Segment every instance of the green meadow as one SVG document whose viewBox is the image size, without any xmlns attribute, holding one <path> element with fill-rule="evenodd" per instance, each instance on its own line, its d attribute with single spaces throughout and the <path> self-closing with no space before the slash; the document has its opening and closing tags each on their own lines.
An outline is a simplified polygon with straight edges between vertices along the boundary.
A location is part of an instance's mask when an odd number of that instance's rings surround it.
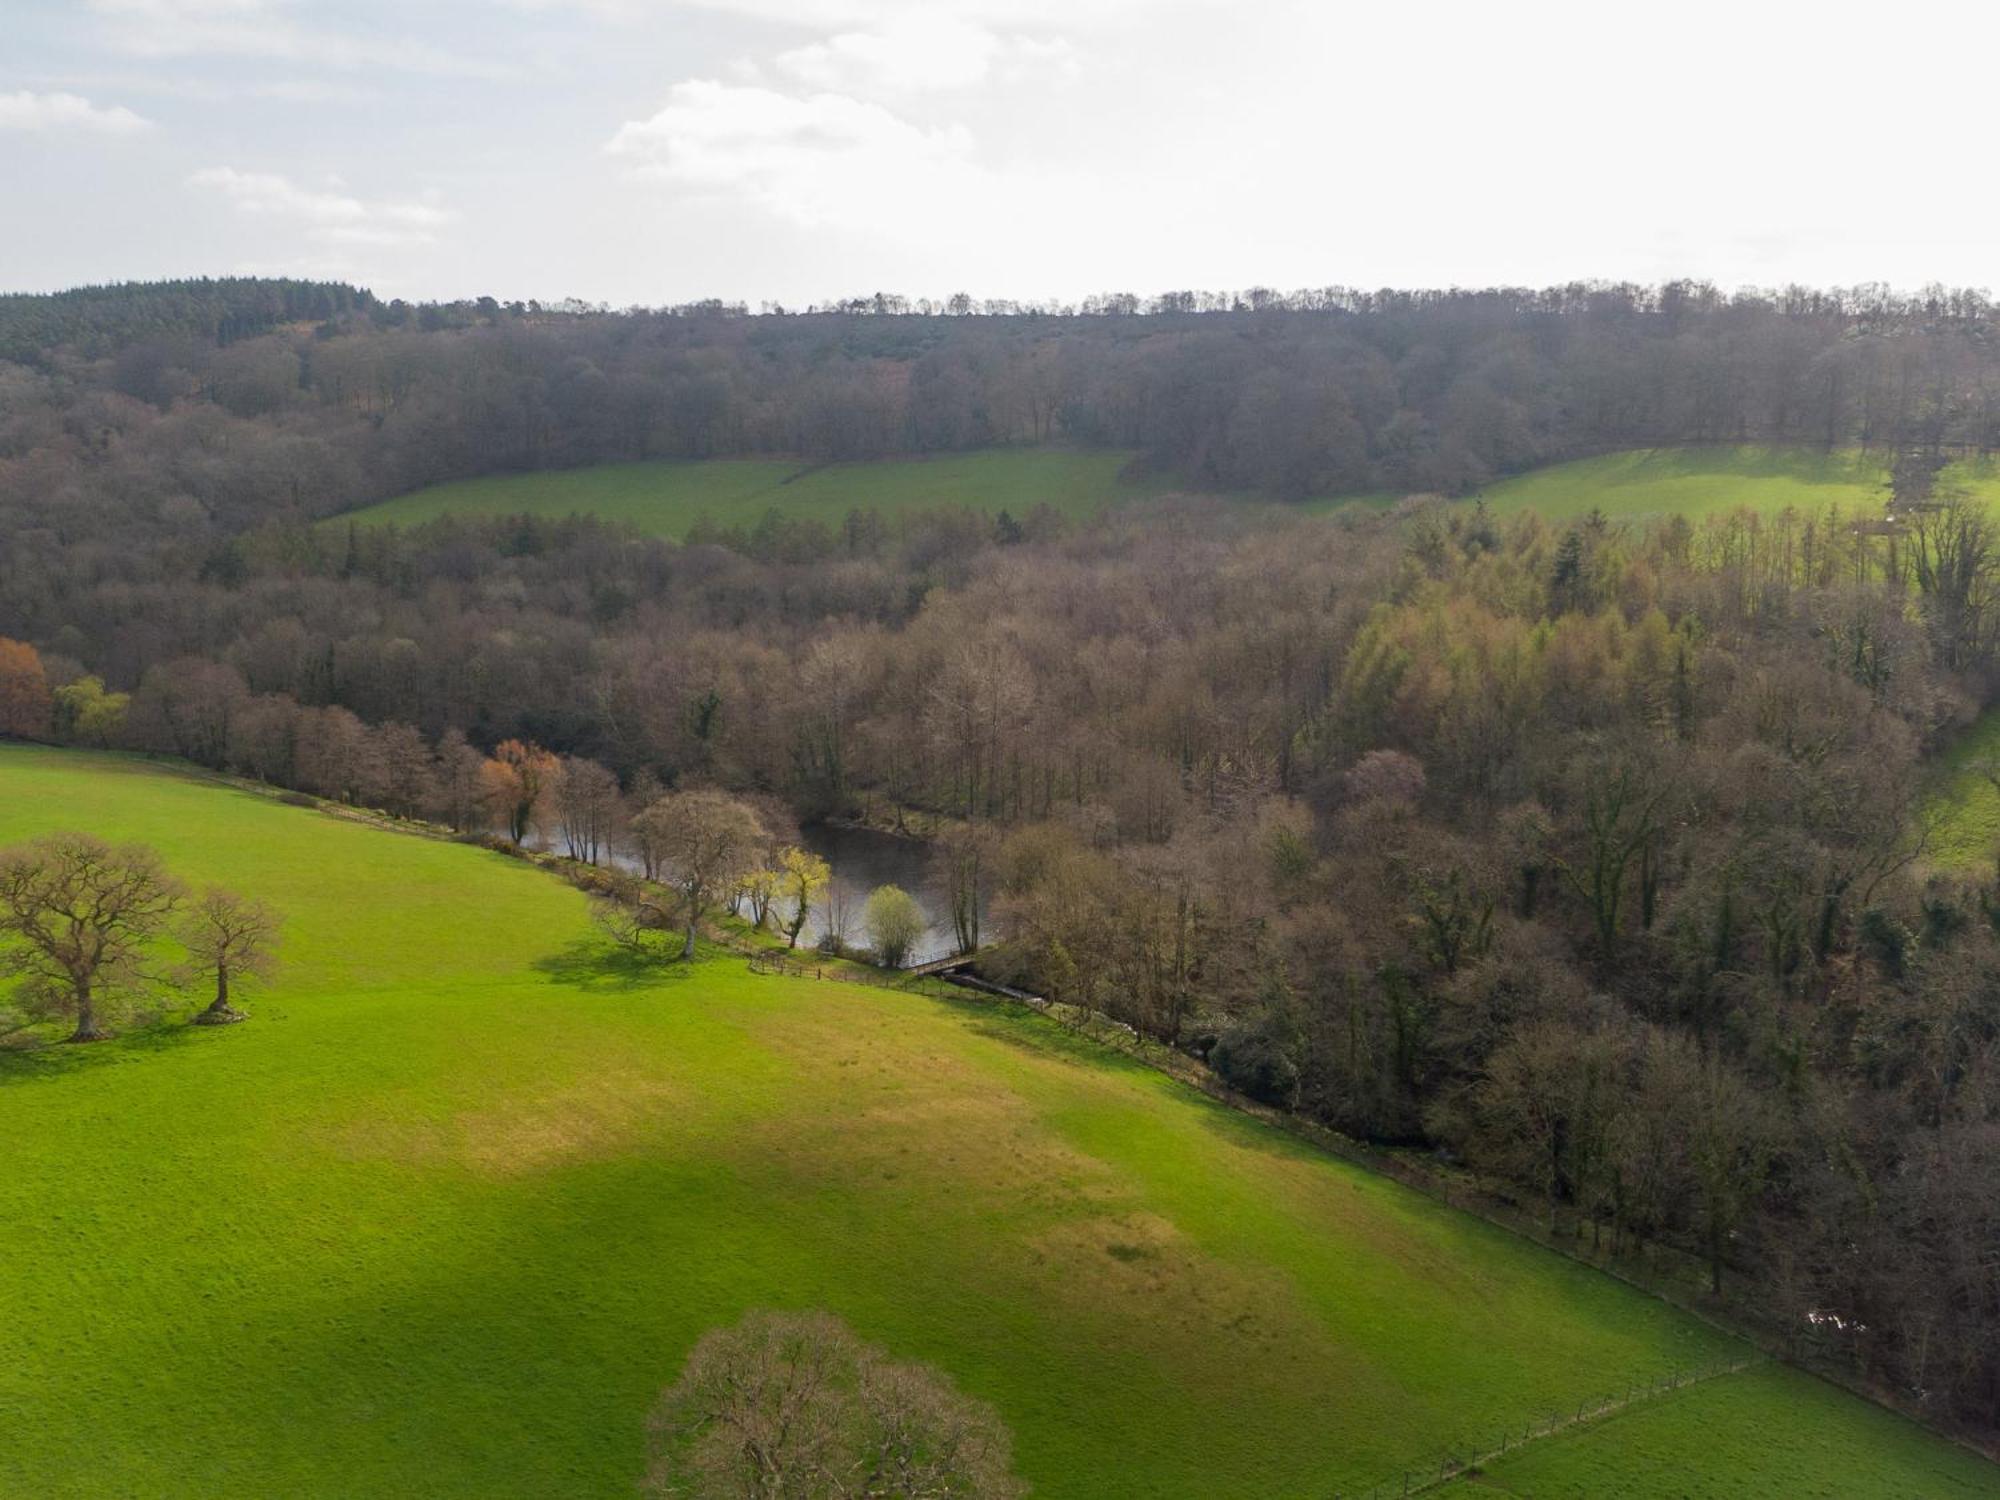
<svg viewBox="0 0 2000 1500">
<path fill-rule="evenodd" d="M 1845 511 L 1879 513 L 1888 495 L 1888 468 L 1880 455 L 1859 450 L 1736 445 L 1634 450 L 1549 466 L 1488 485 L 1482 497 L 1498 515 L 1534 510 L 1551 520 L 1570 520 L 1596 509 L 1615 519 L 1644 520 L 1678 514 L 1692 517 L 1745 507 L 1770 515 L 1788 508 L 1817 511 L 1836 504 Z M 1943 479 L 1991 502 L 2000 501 L 2000 467 L 1990 462 L 1963 462 L 1947 467 Z"/>
<path fill-rule="evenodd" d="M 447 482 L 346 513 L 330 523 L 413 525 L 447 515 L 594 515 L 678 540 L 703 518 L 723 527 L 753 528 L 769 512 L 816 519 L 836 529 L 851 510 L 872 508 L 887 518 L 940 506 L 964 506 L 992 513 L 1005 509 L 1021 519 L 1041 503 L 1078 520 L 1115 504 L 1169 492 L 1176 485 L 1164 476 L 1134 478 L 1125 473 L 1134 455 L 1124 451 L 1023 448 L 817 466 L 772 458 L 614 464 Z M 1597 508 L 1612 518 L 1641 521 L 1673 514 L 1695 516 L 1746 507 L 1771 515 L 1788 508 L 1877 512 L 1887 496 L 1888 470 L 1879 455 L 1856 450 L 1730 445 L 1634 450 L 1553 465 L 1493 483 L 1481 496 L 1497 515 L 1533 510 L 1554 521 L 1574 520 Z M 1970 460 L 1948 467 L 1946 481 L 2000 504 L 2000 463 Z M 1331 497 L 1302 507 L 1315 512 L 1391 505 L 1395 496 Z"/>
<path fill-rule="evenodd" d="M 1853 1398 L 1812 1376 L 1768 1363 L 1688 1387 L 1528 1445 L 1486 1465 L 1482 1475 L 1448 1489 L 1452 1495 L 1507 1495 L 1529 1500 L 1735 1500 L 1746 1495 L 1782 1496 L 1786 1500 L 1936 1500 L 1989 1493 L 1993 1467 L 1967 1451 L 1940 1457 L 1933 1434 L 1894 1413 L 1871 1406 L 1855 1411 Z M 1811 1448 L 1791 1440 L 1802 1429 L 1820 1434 Z"/>
<path fill-rule="evenodd" d="M 1958 736 L 1940 758 L 1929 800 L 1930 836 L 1925 853 L 1926 862 L 1934 868 L 1952 873 L 1991 875 L 2000 859 L 2000 792 L 1986 772 L 1990 766 L 2000 775 L 2000 710 L 1989 710 Z"/>
<path fill-rule="evenodd" d="M 472 847 L 393 833 L 132 758 L 0 746 L 0 844 L 63 827 L 153 844 L 184 879 L 227 882 L 286 911 L 285 967 L 236 1028 L 155 1027 L 97 1046 L 0 1052 L 0 1495 L 25 1497 L 610 1496 L 629 1494 L 641 1468 L 643 1415 L 701 1332 L 757 1306 L 826 1307 L 900 1358 L 930 1361 L 998 1408 L 1016 1436 L 1018 1466 L 1039 1497 L 1327 1497 L 1435 1464 L 1438 1453 L 1637 1381 L 1746 1352 L 1720 1333 L 1604 1276 L 1309 1147 L 1023 1010 L 850 984 L 761 976 L 720 952 L 690 967 L 633 969 L 596 935 L 579 894 L 539 869 Z M 1806 1378 L 1759 1366 L 1509 1456 L 1487 1481 L 1515 1494 L 2000 1496 L 2000 1472 L 1891 1415 Z"/>
<path fill-rule="evenodd" d="M 1171 485 L 1120 477 L 1134 455 L 1121 451 L 1020 448 L 916 458 L 811 466 L 784 460 L 743 459 L 615 464 L 448 482 L 385 501 L 336 518 L 366 524 L 415 524 L 449 514 L 566 516 L 583 513 L 632 524 L 645 532 L 680 539 L 703 517 L 721 526 L 752 528 L 772 509 L 790 517 L 816 519 L 836 529 L 853 509 L 873 509 L 885 517 L 940 507 L 963 506 L 994 513 L 1006 508 L 1019 520 L 1043 503 L 1068 517 L 1082 517 L 1124 500 L 1160 493 Z"/>
</svg>

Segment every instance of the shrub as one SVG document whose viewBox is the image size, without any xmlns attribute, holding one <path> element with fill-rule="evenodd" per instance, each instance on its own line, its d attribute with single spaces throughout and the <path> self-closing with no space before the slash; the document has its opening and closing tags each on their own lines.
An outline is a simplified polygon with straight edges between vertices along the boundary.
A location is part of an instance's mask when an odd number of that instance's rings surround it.
<svg viewBox="0 0 2000 1500">
<path fill-rule="evenodd" d="M 1285 1037 L 1264 1018 L 1257 1022 L 1230 1028 L 1215 1041 L 1208 1058 L 1212 1068 L 1231 1087 L 1255 1100 L 1289 1110 L 1296 1105 L 1300 1086 L 1300 1070 Z"/>
<path fill-rule="evenodd" d="M 913 947 L 922 936 L 927 926 L 922 910 L 910 894 L 895 885 L 885 885 L 872 892 L 865 906 L 864 921 L 872 942 L 877 962 L 889 967 L 901 967 Z"/>
</svg>

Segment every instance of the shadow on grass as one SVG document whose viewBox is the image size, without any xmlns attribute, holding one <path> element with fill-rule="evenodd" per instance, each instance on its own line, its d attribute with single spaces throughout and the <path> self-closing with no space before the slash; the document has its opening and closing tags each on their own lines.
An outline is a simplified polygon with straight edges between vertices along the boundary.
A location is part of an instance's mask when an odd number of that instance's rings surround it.
<svg viewBox="0 0 2000 1500">
<path fill-rule="evenodd" d="M 1027 1004 L 1001 999 L 947 996 L 930 996 L 938 1003 L 966 1017 L 976 1033 L 1026 1053 L 1071 1062 L 1097 1070 L 1151 1078 L 1166 1078 L 1161 1072 L 1135 1056 L 1084 1031 L 1071 1029 Z"/>
<path fill-rule="evenodd" d="M 532 967 L 553 982 L 593 994 L 620 993 L 677 985 L 694 975 L 700 965 L 681 962 L 677 952 L 640 954 L 600 939 L 579 938 L 560 950 L 535 961 Z"/>
<path fill-rule="evenodd" d="M 54 1080 L 109 1066 L 131 1063 L 182 1049 L 225 1034 L 227 1028 L 197 1027 L 180 1020 L 168 1020 L 137 1028 L 100 1042 L 73 1044 L 46 1038 L 0 1046 L 0 1083 Z"/>
<path fill-rule="evenodd" d="M 1145 1080 L 1171 1089 L 1191 1106 L 1195 1120 L 1230 1144 L 1289 1159 L 1335 1160 L 1380 1174 L 1382 1169 L 1373 1163 L 1374 1152 L 1359 1143 L 1321 1142 L 1308 1127 L 1251 1104 L 1246 1107 L 1215 1096 L 1192 1082 L 1085 1031 L 1071 1029 L 1028 1006 L 989 999 L 938 998 L 940 1003 L 967 1016 L 975 1033 L 1027 1054 L 1073 1063 L 1098 1072 Z"/>
</svg>

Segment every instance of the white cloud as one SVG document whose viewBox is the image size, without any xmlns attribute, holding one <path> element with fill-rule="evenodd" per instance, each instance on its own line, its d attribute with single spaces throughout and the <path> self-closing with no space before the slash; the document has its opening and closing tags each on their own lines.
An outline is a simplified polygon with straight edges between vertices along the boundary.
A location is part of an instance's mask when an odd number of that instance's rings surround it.
<svg viewBox="0 0 2000 1500">
<path fill-rule="evenodd" d="M 153 129 L 152 122 L 122 106 L 102 107 L 77 94 L 65 92 L 40 93 L 25 91 L 0 94 L 0 129 L 32 131 L 80 130 L 109 135 L 133 135 Z"/>
<path fill-rule="evenodd" d="M 863 224 L 874 220 L 898 200 L 918 204 L 942 190 L 957 195 L 982 174 L 971 160 L 972 137 L 961 127 L 923 128 L 879 105 L 840 94 L 820 93 L 797 97 L 762 87 L 695 79 L 672 87 L 666 105 L 649 119 L 625 123 L 605 148 L 639 175 L 684 187 L 751 199 L 766 210 L 805 224 Z"/>
<path fill-rule="evenodd" d="M 998 32 L 978 24 L 940 14 L 921 14 L 893 20 L 879 29 L 840 32 L 819 41 L 784 51 L 773 62 L 778 72 L 814 88 L 867 95 L 877 93 L 903 94 L 968 88 L 996 75 L 1010 83 L 1038 73 L 1075 71 L 1077 55 L 1069 40 L 1059 37 L 1041 39 Z"/>
<path fill-rule="evenodd" d="M 432 203 L 361 199 L 339 190 L 319 191 L 301 187 L 282 175 L 215 167 L 196 172 L 188 180 L 190 185 L 219 192 L 246 215 L 288 222 L 302 228 L 311 239 L 326 244 L 380 247 L 433 243 L 438 229 L 451 221 L 451 214 Z"/>
<path fill-rule="evenodd" d="M 716 12 L 813 29 L 880 29 L 918 19 L 941 19 L 984 24 L 1003 29 L 1034 27 L 1092 28 L 1150 14 L 1222 5 L 1226 0 L 678 0 L 685 4 Z M 665 6 L 640 0 L 533 0 L 538 9 L 577 4 L 598 13 L 626 17 L 655 15 Z"/>
<path fill-rule="evenodd" d="M 254 58 L 345 69 L 373 67 L 434 76 L 510 77 L 515 69 L 403 37 L 350 35 L 299 24 L 290 0 L 87 0 L 109 43 L 119 50 L 138 57 L 161 59 L 207 56 Z"/>
<path fill-rule="evenodd" d="M 1000 38 L 988 29 L 949 17 L 915 16 L 879 31 L 848 31 L 783 53 L 775 59 L 775 68 L 798 81 L 822 90 L 910 92 L 959 88 L 979 82 L 987 75 L 1002 44 Z"/>
</svg>

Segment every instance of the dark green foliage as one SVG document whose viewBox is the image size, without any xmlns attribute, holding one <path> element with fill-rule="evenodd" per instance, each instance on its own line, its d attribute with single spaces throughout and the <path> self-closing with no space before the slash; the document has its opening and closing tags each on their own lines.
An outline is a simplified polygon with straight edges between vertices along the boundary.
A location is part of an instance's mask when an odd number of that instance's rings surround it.
<svg viewBox="0 0 2000 1500">
<path fill-rule="evenodd" d="M 1302 1075 L 1298 1056 L 1301 1043 L 1295 1005 L 1280 981 L 1273 980 L 1265 989 L 1261 1011 L 1255 1018 L 1223 1031 L 1208 1052 L 1208 1061 L 1222 1079 L 1243 1094 L 1264 1103 L 1289 1110 L 1298 1103 Z"/>
<path fill-rule="evenodd" d="M 379 306 L 370 292 L 340 283 L 254 278 L 201 279 L 88 287 L 52 294 L 0 294 L 0 359 L 34 364 L 63 347 L 96 358 L 141 340 L 187 336 L 221 346 L 284 324 L 314 322 L 324 325 L 349 313 L 366 313 Z"/>
</svg>

